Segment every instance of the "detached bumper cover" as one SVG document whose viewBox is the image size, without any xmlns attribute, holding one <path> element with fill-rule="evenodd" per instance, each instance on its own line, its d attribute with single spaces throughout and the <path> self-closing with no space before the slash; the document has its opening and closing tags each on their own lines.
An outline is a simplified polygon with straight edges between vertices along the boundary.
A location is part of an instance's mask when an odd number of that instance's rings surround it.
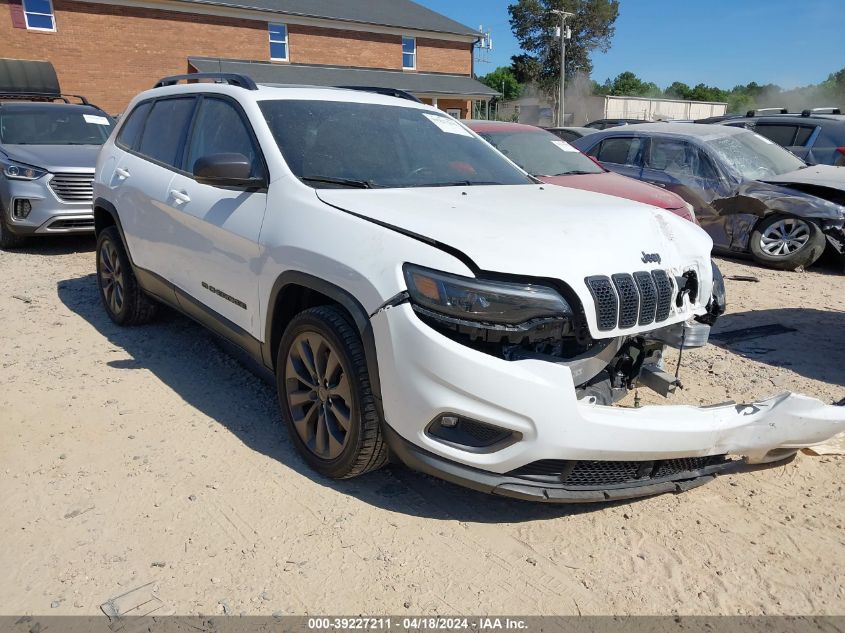
<svg viewBox="0 0 845 633">
<path fill-rule="evenodd" d="M 562 500 L 574 500 L 565 488 L 514 476 L 539 461 L 644 463 L 721 456 L 741 456 L 754 463 L 782 459 L 798 449 L 824 442 L 845 430 L 845 407 L 824 404 L 813 398 L 787 393 L 746 405 L 727 404 L 710 407 L 676 406 L 652 406 L 635 409 L 603 406 L 577 400 L 572 370 L 566 365 L 535 360 L 506 361 L 471 349 L 443 336 L 420 321 L 409 306 L 402 305 L 380 312 L 372 318 L 378 355 L 385 418 L 391 435 L 395 435 L 395 452 L 412 467 L 476 488 L 534 498 L 558 496 Z M 499 450 L 482 454 L 440 442 L 424 432 L 431 421 L 446 412 L 520 434 L 520 440 Z M 631 497 L 670 490 L 713 476 L 715 463 L 672 476 L 667 482 L 653 476 L 642 477 L 640 494 L 629 487 L 601 494 L 601 499 Z"/>
</svg>

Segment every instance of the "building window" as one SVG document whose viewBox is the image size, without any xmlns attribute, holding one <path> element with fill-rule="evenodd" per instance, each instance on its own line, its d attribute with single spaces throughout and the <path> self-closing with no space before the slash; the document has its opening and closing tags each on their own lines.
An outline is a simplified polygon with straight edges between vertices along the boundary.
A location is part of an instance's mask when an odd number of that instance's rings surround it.
<svg viewBox="0 0 845 633">
<path fill-rule="evenodd" d="M 412 37 L 403 37 L 402 39 L 403 55 L 403 69 L 416 69 L 416 39 Z"/>
<path fill-rule="evenodd" d="M 269 24 L 270 57 L 272 61 L 288 61 L 288 35 L 286 25 L 282 24 Z"/>
<path fill-rule="evenodd" d="M 51 31 L 56 31 L 53 9 L 51 0 L 23 0 L 23 5 L 26 27 L 28 30 Z"/>
</svg>

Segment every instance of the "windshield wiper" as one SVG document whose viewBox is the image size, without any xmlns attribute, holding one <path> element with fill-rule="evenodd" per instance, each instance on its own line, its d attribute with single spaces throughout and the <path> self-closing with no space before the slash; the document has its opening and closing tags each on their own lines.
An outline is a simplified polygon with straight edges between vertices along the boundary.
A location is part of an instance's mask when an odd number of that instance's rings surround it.
<svg viewBox="0 0 845 633">
<path fill-rule="evenodd" d="M 372 182 L 367 181 L 324 176 L 304 176 L 299 178 L 304 182 L 308 182 L 332 184 L 355 188 L 368 189 L 373 188 Z"/>
<path fill-rule="evenodd" d="M 488 185 L 500 185 L 503 184 L 495 181 L 476 181 L 462 180 L 460 181 L 441 182 L 433 183 L 419 184 L 409 185 L 412 187 L 454 187 L 465 186 Z"/>
<path fill-rule="evenodd" d="M 602 172 L 587 171 L 583 170 L 571 170 L 560 173 L 552 175 L 551 177 L 563 176 L 568 175 L 588 175 Z"/>
</svg>

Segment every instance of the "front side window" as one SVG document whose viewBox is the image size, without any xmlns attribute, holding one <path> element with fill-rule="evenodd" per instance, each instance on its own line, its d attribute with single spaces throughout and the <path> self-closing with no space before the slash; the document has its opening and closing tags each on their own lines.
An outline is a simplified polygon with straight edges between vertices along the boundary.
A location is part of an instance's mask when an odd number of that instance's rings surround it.
<svg viewBox="0 0 845 633">
<path fill-rule="evenodd" d="M 270 57 L 272 61 L 288 61 L 288 41 L 287 26 L 283 24 L 269 24 Z"/>
<path fill-rule="evenodd" d="M 537 176 L 559 176 L 566 175 L 604 173 L 600 167 L 569 144 L 548 132 L 538 130 L 534 132 L 509 131 L 493 132 L 483 132 L 479 134 L 506 156 L 530 174 Z"/>
<path fill-rule="evenodd" d="M 56 30 L 54 13 L 51 0 L 23 0 L 23 5 L 26 24 L 27 29 L 31 30 L 52 31 Z"/>
<path fill-rule="evenodd" d="M 189 148 L 187 161 L 185 167 L 187 171 L 193 172 L 196 161 L 201 158 L 217 154 L 239 154 L 245 156 L 252 166 L 251 176 L 256 177 L 260 171 L 260 161 L 250 133 L 239 113 L 233 105 L 222 99 L 210 98 L 203 98 L 198 111 Z"/>
<path fill-rule="evenodd" d="M 348 102 L 289 100 L 265 100 L 259 104 L 276 142 L 292 172 L 305 183 L 316 188 L 341 187 L 374 188 L 429 187 L 532 184 L 532 180 L 495 150 L 445 113 L 438 114 L 427 109 Z"/>
<path fill-rule="evenodd" d="M 108 137 L 112 128 L 112 121 L 103 113 L 95 109 L 55 104 L 48 105 L 18 106 L 0 108 L 0 143 L 26 145 L 102 145 Z"/>
<path fill-rule="evenodd" d="M 734 135 L 709 140 L 705 142 L 710 150 L 744 179 L 751 180 L 761 179 L 776 176 L 802 168 L 807 165 L 791 153 L 768 139 L 749 131 L 745 131 Z"/>
<path fill-rule="evenodd" d="M 402 39 L 403 59 L 403 69 L 416 69 L 416 39 L 412 37 L 403 37 Z"/>
<path fill-rule="evenodd" d="M 146 102 L 137 106 L 129 115 L 123 123 L 116 140 L 118 146 L 128 149 L 136 149 L 136 148 L 148 114 L 153 102 Z"/>
<path fill-rule="evenodd" d="M 185 135 L 195 104 L 195 97 L 164 99 L 155 102 L 147 118 L 138 150 L 141 154 L 153 160 L 166 165 L 177 168 L 181 168 L 181 158 Z"/>
<path fill-rule="evenodd" d="M 625 138 L 609 138 L 599 143 L 599 145 L 588 153 L 596 158 L 601 162 L 623 165 L 634 166 L 638 165 L 638 158 L 642 142 L 641 138 L 633 137 Z"/>
<path fill-rule="evenodd" d="M 708 158 L 695 146 L 683 140 L 673 138 L 653 137 L 650 144 L 644 164 L 648 168 L 663 172 L 681 181 L 687 181 L 693 178 L 706 179 L 713 179 L 717 177 L 714 169 Z"/>
</svg>

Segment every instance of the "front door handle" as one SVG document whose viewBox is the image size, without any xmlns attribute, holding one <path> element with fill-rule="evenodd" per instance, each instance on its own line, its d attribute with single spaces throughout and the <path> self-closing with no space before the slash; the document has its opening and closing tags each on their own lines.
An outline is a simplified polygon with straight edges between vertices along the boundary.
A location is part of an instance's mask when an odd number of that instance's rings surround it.
<svg viewBox="0 0 845 633">
<path fill-rule="evenodd" d="M 129 171 L 123 168 L 119 167 L 115 168 L 115 173 L 122 179 L 126 179 L 130 177 L 131 175 Z"/>
<path fill-rule="evenodd" d="M 182 204 L 186 204 L 190 202 L 191 198 L 184 191 L 174 190 L 170 190 L 170 194 L 173 199 L 178 203 Z"/>
</svg>

